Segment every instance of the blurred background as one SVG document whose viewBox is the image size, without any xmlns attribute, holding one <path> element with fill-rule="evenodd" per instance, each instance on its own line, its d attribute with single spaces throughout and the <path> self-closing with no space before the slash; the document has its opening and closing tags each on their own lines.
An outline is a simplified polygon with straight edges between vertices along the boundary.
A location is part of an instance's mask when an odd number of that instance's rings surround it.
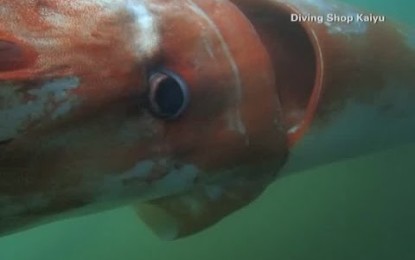
<svg viewBox="0 0 415 260">
<path fill-rule="evenodd" d="M 405 146 L 400 148 L 340 163 L 334 164 L 281 179 L 270 186 L 267 190 L 256 202 L 232 215 L 206 231 L 192 237 L 173 242 L 161 241 L 151 233 L 137 217 L 131 208 L 126 207 L 90 216 L 67 220 L 39 227 L 31 230 L 0 238 L 0 260 L 99 260 L 167 259 L 172 260 L 238 259 L 275 260 L 327 260 L 381 260 L 385 259 L 402 260 L 415 259 L 415 146 Z M 374 0 L 349 0 L 348 2 L 387 15 L 387 19 L 395 19 L 415 26 L 415 2 L 407 0 L 386 1 Z"/>
</svg>

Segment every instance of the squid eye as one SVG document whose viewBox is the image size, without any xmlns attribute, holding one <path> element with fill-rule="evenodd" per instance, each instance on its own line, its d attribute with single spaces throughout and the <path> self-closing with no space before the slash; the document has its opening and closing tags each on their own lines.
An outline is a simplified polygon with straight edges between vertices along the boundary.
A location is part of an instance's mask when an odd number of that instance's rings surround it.
<svg viewBox="0 0 415 260">
<path fill-rule="evenodd" d="M 189 97 L 188 88 L 186 84 L 181 77 L 174 73 L 170 71 L 163 70 L 155 73 L 150 77 L 149 82 L 150 91 L 149 92 L 149 98 L 150 110 L 158 117 L 168 119 L 175 119 L 181 115 L 185 110 L 189 102 Z"/>
</svg>

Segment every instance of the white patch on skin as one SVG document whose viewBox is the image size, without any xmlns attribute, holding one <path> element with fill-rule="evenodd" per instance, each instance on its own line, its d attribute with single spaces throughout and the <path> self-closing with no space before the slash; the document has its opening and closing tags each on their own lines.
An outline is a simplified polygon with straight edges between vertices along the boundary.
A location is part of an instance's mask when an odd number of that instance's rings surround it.
<svg viewBox="0 0 415 260">
<path fill-rule="evenodd" d="M 158 49 L 160 42 L 160 34 L 158 30 L 159 28 L 156 19 L 146 6 L 145 1 L 123 0 L 97 0 L 93 1 L 89 0 L 72 0 L 58 4 L 67 6 L 75 12 L 84 12 L 87 10 L 98 7 L 100 10 L 100 16 L 92 16 L 88 19 L 83 20 L 82 26 L 86 29 L 78 31 L 86 34 L 82 36 L 87 38 L 90 34 L 91 28 L 96 28 L 99 21 L 99 17 L 104 16 L 113 15 L 117 12 L 126 10 L 132 16 L 134 23 L 134 27 L 132 47 L 136 52 L 136 56 L 142 58 L 151 57 Z M 45 21 L 63 31 L 72 26 L 73 18 L 57 12 L 60 10 L 51 9 L 47 7 L 41 7 L 39 11 Z M 47 38 L 47 41 L 51 41 L 53 42 L 45 42 L 42 44 L 54 44 L 52 39 Z M 39 37 L 36 37 L 36 41 L 41 44 Z"/>
<path fill-rule="evenodd" d="M 135 37 L 135 44 L 137 52 L 137 57 L 149 57 L 153 55 L 158 49 L 160 42 L 160 34 L 158 30 L 158 26 L 156 20 L 153 15 L 148 9 L 143 2 L 127 0 L 126 5 L 129 11 L 133 14 L 137 28 L 137 33 Z"/>
<path fill-rule="evenodd" d="M 192 1 L 190 0 L 188 1 L 190 9 L 200 17 L 204 19 L 207 24 L 212 30 L 215 34 L 220 42 L 221 47 L 226 58 L 229 62 L 233 74 L 235 90 L 235 94 L 238 106 L 242 100 L 242 82 L 241 82 L 239 69 L 225 40 L 219 29 L 218 29 L 216 25 L 204 11 Z M 237 107 L 229 111 L 227 115 L 228 121 L 228 127 L 233 131 L 237 131 L 242 135 L 246 135 L 246 129 L 243 123 L 242 118 L 240 111 L 238 107 Z"/>
<path fill-rule="evenodd" d="M 184 205 L 187 211 L 193 215 L 194 216 L 198 216 L 205 212 L 202 210 L 204 209 L 203 204 L 199 202 L 199 200 L 198 199 L 191 196 L 184 196 L 180 198 L 180 204 Z"/>
<path fill-rule="evenodd" d="M 152 169 L 155 165 L 156 164 L 152 161 L 150 160 L 146 160 L 136 164 L 133 168 L 125 172 L 118 177 L 125 180 L 135 178 L 146 178 L 150 174 Z"/>
<path fill-rule="evenodd" d="M 98 5 L 98 6 L 102 7 L 109 8 L 113 7 L 118 9 L 119 6 L 127 0 L 73 0 L 68 2 L 64 4 L 68 4 L 71 8 L 79 10 L 84 10 L 85 7 L 93 7 Z"/>
<path fill-rule="evenodd" d="M 148 193 L 149 189 L 148 184 L 144 181 L 150 174 L 153 168 L 157 164 L 151 160 L 145 160 L 137 163 L 130 169 L 120 174 L 115 174 L 104 176 L 104 178 L 94 183 L 94 181 L 86 181 L 87 189 L 96 189 L 96 193 L 99 194 L 97 201 L 104 201 L 116 199 L 122 197 L 124 193 L 131 188 L 124 185 L 126 181 L 137 181 L 132 185 L 134 190 L 133 193 L 137 194 L 138 193 Z M 91 186 L 96 188 L 88 188 Z"/>
<path fill-rule="evenodd" d="M 75 102 L 74 101 L 76 100 L 71 99 L 73 100 L 64 100 L 62 104 L 58 106 L 52 114 L 51 118 L 54 120 L 59 118 L 65 115 L 69 114 L 73 107 Z"/>
<path fill-rule="evenodd" d="M 98 2 L 106 8 L 113 8 L 117 6 L 121 9 L 127 9 L 130 13 L 134 19 L 136 31 L 134 37 L 134 49 L 137 53 L 136 52 L 137 57 L 144 58 L 153 56 L 157 52 L 160 45 L 160 35 L 158 23 L 154 15 L 150 11 L 148 7 L 146 6 L 145 1 L 123 0 L 99 0 Z"/>
<path fill-rule="evenodd" d="M 190 165 L 184 165 L 180 168 L 171 170 L 165 177 L 160 180 L 155 182 L 154 187 L 156 194 L 164 194 L 163 196 L 169 195 L 176 194 L 183 191 L 188 190 L 194 186 L 194 181 L 200 172 L 200 170 L 196 166 L 188 164 Z"/>
<path fill-rule="evenodd" d="M 296 125 L 290 128 L 288 131 L 289 134 L 292 134 L 296 132 L 300 129 L 300 125 L 303 123 L 301 122 Z"/>
<path fill-rule="evenodd" d="M 168 164 L 168 159 L 163 159 L 160 161 L 146 160 L 139 162 L 132 168 L 121 174 L 108 175 L 96 182 L 86 181 L 84 188 L 90 190 L 95 188 L 96 198 L 96 202 L 111 201 L 115 200 L 132 199 L 136 202 L 139 201 L 146 201 L 176 194 L 189 190 L 194 186 L 194 181 L 200 172 L 198 168 L 193 165 L 184 165 L 177 169 Z M 168 171 L 164 177 L 151 183 L 147 182 L 146 179 L 152 172 L 154 167 L 164 163 Z M 129 180 L 130 182 L 126 184 Z"/>
<path fill-rule="evenodd" d="M 68 19 L 68 17 L 62 14 L 56 12 L 56 10 L 51 9 L 47 7 L 41 7 L 39 11 L 39 12 L 41 15 L 45 20 L 47 22 L 50 24 L 52 24 L 56 27 L 62 28 L 66 28 L 68 27 L 70 23 L 70 19 Z"/>
<path fill-rule="evenodd" d="M 214 52 L 211 45 L 212 45 L 207 38 L 203 37 L 202 42 L 203 40 L 203 45 L 206 51 L 209 55 L 209 57 L 213 59 L 215 57 Z"/>
<path fill-rule="evenodd" d="M 0 86 L 0 140 L 5 140 L 13 138 L 29 124 L 48 116 L 53 120 L 68 114 L 73 108 L 79 104 L 77 97 L 69 94 L 69 91 L 76 89 L 79 85 L 79 79 L 76 77 L 67 77 L 46 82 L 41 86 L 35 89 L 31 89 L 25 93 L 33 99 L 29 101 L 24 101 L 24 93 L 16 86 L 10 84 Z"/>
<path fill-rule="evenodd" d="M 206 185 L 205 188 L 205 192 L 206 194 L 209 198 L 210 199 L 214 201 L 219 200 L 222 196 L 224 192 L 222 187 L 218 185 Z"/>
</svg>

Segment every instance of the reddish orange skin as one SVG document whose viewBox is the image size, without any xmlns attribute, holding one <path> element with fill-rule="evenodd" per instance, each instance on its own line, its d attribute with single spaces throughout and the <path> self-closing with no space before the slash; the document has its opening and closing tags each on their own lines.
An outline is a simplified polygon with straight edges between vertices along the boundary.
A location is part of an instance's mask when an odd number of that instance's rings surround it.
<svg viewBox="0 0 415 260">
<path fill-rule="evenodd" d="M 256 33 L 248 28 L 243 35 L 232 28 L 245 28 L 247 21 L 236 8 L 220 2 L 210 1 L 195 1 L 204 12 L 211 14 L 210 18 L 217 26 L 232 55 L 239 69 L 241 85 L 243 95 L 240 105 L 237 96 L 237 86 L 233 86 L 234 78 L 231 67 L 221 50 L 219 40 L 215 39 L 217 48 L 213 50 L 215 55 L 221 57 L 215 59 L 209 58 L 207 52 L 201 49 L 202 46 L 192 45 L 200 39 L 201 30 L 208 26 L 206 21 L 200 21 L 201 25 L 191 25 L 190 21 L 176 19 L 175 15 L 170 15 L 171 11 L 162 14 L 163 20 L 168 27 L 164 30 L 171 32 L 178 32 L 182 28 L 186 28 L 179 40 L 174 33 L 167 33 L 163 36 L 164 42 L 162 46 L 164 53 L 160 58 L 162 66 L 179 73 L 192 88 L 191 93 L 192 101 L 186 114 L 179 121 L 166 124 L 166 142 L 176 155 L 183 155 L 185 160 L 192 162 L 208 170 L 229 165 L 239 164 L 241 160 L 246 162 L 255 161 L 259 158 L 266 158 L 280 151 L 279 147 L 283 146 L 284 138 L 278 137 L 278 127 L 271 127 L 273 120 L 279 116 L 278 100 L 275 94 L 274 78 L 269 68 L 269 58 L 257 38 Z M 246 130 L 247 135 L 240 134 L 236 131 L 228 131 L 226 113 L 231 109 L 240 111 Z M 222 119 L 205 122 L 205 118 L 218 116 Z M 189 10 L 182 15 L 190 17 L 194 16 L 194 11 Z M 245 147 L 247 140 L 251 140 L 248 154 Z M 270 146 L 266 143 L 275 138 L 275 146 Z M 260 99 L 264 106 L 258 107 L 257 103 Z M 216 151 L 207 157 L 206 151 Z M 227 19 L 222 19 L 226 13 Z M 251 64 L 256 64 L 255 70 Z M 182 137 L 185 132 L 187 137 Z M 229 109 L 230 105 L 235 107 Z M 248 56 L 249 53 L 256 53 Z M 212 78 L 216 81 L 208 80 Z"/>
<path fill-rule="evenodd" d="M 137 202 L 161 197 L 168 199 L 169 191 L 153 191 L 153 186 L 170 185 L 166 178 L 188 167 L 197 169 L 194 184 L 197 190 L 212 182 L 222 186 L 220 179 L 234 176 L 238 191 L 247 189 L 243 199 L 234 204 L 231 199 L 224 197 L 222 206 L 214 216 L 198 222 L 201 227 L 215 222 L 258 196 L 285 160 L 287 152 L 285 129 L 281 125 L 281 115 L 270 58 L 252 26 L 237 7 L 225 1 L 176 1 L 172 3 L 163 1 L 117 1 L 107 5 L 104 1 L 28 0 L 22 2 L 0 1 L 0 5 L 6 12 L 0 16 L 0 42 L 11 42 L 13 47 L 22 53 L 14 64 L 0 66 L 0 87 L 14 92 L 15 86 L 24 97 L 21 106 L 43 101 L 46 97 L 33 95 L 34 91 L 43 90 L 51 80 L 69 79 L 79 83 L 66 92 L 69 97 L 77 100 L 69 112 L 56 118 L 52 114 L 63 104 L 52 101 L 45 104 L 50 111 L 28 118 L 1 148 L 0 163 L 1 175 L 0 192 L 9 204 L 11 200 L 20 209 L 16 214 L 0 209 L 0 232 L 9 232 L 41 222 L 50 221 L 75 209 L 90 212 L 97 203 L 115 205 L 131 202 L 135 193 Z M 172 121 L 155 118 L 149 111 L 145 101 L 151 72 L 160 68 L 172 71 L 181 77 L 188 84 L 191 99 L 189 106 L 181 117 Z M 144 15 L 142 7 L 151 14 L 157 27 L 158 41 L 152 48 L 141 51 L 140 47 L 148 33 L 138 19 Z M 122 179 L 139 162 L 155 163 L 146 176 Z M 8 64 L 10 52 L 0 53 L 0 64 Z M 232 195 L 232 184 L 225 183 L 220 189 L 229 190 L 224 196 Z M 0 111 L 15 111 L 8 104 L 0 102 Z M 27 206 L 29 199 L 40 197 L 40 205 Z M 122 180 L 122 190 L 113 180 Z M 208 200 L 199 203 L 208 209 Z M 257 172 L 251 169 L 264 169 Z M 182 234 L 191 232 L 192 228 Z"/>
</svg>

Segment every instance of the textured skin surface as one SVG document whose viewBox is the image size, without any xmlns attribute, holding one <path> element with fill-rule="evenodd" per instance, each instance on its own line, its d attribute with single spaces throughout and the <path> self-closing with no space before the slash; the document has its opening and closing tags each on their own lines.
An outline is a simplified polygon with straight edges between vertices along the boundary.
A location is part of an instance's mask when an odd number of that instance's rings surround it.
<svg viewBox="0 0 415 260">
<path fill-rule="evenodd" d="M 195 201 L 199 208 L 206 208 L 206 220 L 194 225 L 202 227 L 212 223 L 254 199 L 273 178 L 286 157 L 287 149 L 275 87 L 274 76 L 268 55 L 249 22 L 235 6 L 225 1 L 134 1 L 38 0 L 10 1 L 2 0 L 0 4 L 0 154 L 0 232 L 5 233 L 79 212 L 85 213 L 133 202 L 169 197 L 180 192 L 198 193 L 208 200 Z M 191 100 L 187 110 L 178 120 L 167 121 L 156 118 L 149 112 L 147 104 L 148 81 L 152 70 L 167 69 L 177 74 L 188 84 Z M 209 215 L 209 198 L 224 202 L 214 215 Z"/>
</svg>

